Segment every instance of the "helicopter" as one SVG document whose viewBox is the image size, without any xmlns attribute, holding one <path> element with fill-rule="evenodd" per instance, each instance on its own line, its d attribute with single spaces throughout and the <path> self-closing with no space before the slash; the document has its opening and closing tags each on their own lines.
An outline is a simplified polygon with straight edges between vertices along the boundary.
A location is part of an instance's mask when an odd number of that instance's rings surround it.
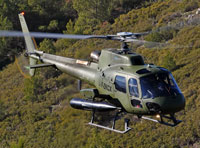
<svg viewBox="0 0 200 148">
<path fill-rule="evenodd" d="M 92 111 L 91 121 L 87 124 L 120 133 L 126 133 L 132 129 L 129 126 L 129 119 L 124 119 L 124 130 L 115 129 L 116 120 L 117 121 L 122 113 L 127 113 L 135 115 L 139 118 L 148 120 L 169 126 L 175 126 L 182 122 L 175 118 L 175 114 L 185 108 L 185 99 L 174 78 L 169 70 L 152 64 L 145 64 L 143 57 L 136 53 L 131 52 L 127 43 L 135 41 L 136 42 L 146 42 L 144 40 L 140 41 L 138 37 L 148 34 L 148 32 L 140 33 L 120 32 L 115 35 L 73 35 L 49 33 L 43 34 L 44 33 L 29 32 L 24 16 L 24 13 L 20 13 L 19 18 L 23 32 L 1 32 L 1 36 L 20 36 L 25 38 L 27 49 L 25 56 L 29 57 L 29 65 L 28 67 L 30 76 L 34 76 L 36 68 L 53 67 L 78 79 L 80 92 L 83 98 L 72 98 L 70 102 L 72 108 Z M 85 39 L 90 39 L 95 38 L 100 39 L 120 41 L 122 44 L 120 49 L 115 49 L 111 48 L 107 49 L 103 49 L 100 51 L 93 51 L 90 55 L 91 61 L 69 58 L 46 53 L 42 51 L 37 50 L 33 42 L 32 37 L 46 38 L 54 38 Z M 110 127 L 95 123 L 95 116 L 96 112 L 102 112 L 107 113 L 111 111 L 116 111 L 112 124 L 112 127 Z M 82 80 L 87 82 L 93 86 L 94 88 L 81 89 L 81 82 Z M 43 64 L 36 64 L 38 60 Z M 156 119 L 149 117 L 150 116 L 156 116 Z"/>
</svg>

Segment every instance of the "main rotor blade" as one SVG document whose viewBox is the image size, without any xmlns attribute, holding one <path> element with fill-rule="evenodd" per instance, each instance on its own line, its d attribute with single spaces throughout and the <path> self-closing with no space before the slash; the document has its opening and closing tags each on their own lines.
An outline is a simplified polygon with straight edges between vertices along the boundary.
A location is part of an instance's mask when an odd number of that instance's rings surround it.
<svg viewBox="0 0 200 148">
<path fill-rule="evenodd" d="M 75 35 L 69 34 L 53 33 L 49 33 L 37 32 L 23 33 L 19 31 L 10 31 L 0 30 L 0 37 L 23 37 L 27 35 L 29 35 L 36 38 L 52 38 L 57 39 L 61 38 L 66 39 L 82 39 L 97 38 L 106 38 L 104 39 L 108 38 L 106 36 L 90 35 Z"/>
<path fill-rule="evenodd" d="M 126 42 L 132 42 L 137 46 L 144 46 L 145 48 L 156 49 L 165 49 L 172 48 L 176 49 L 189 48 L 193 46 L 186 46 L 170 43 L 166 42 L 166 43 L 155 42 L 142 40 L 134 39 L 128 39 L 130 40 L 126 40 Z"/>
<path fill-rule="evenodd" d="M 52 33 L 36 32 L 24 33 L 20 31 L 12 31 L 0 30 L 0 37 L 22 37 L 28 35 L 29 35 L 36 38 L 55 38 L 60 39 L 58 38 L 75 39 L 83 39 L 96 38 L 112 40 L 125 41 L 126 41 L 127 38 L 126 37 L 122 37 L 125 36 L 129 36 L 128 38 L 133 38 L 137 38 L 137 37 L 146 35 L 150 32 L 136 33 L 132 33 L 128 32 L 130 34 L 128 35 L 127 34 L 127 32 L 123 32 L 119 33 L 116 35 L 105 35 L 107 36 L 101 35 L 80 35 L 66 34 L 56 33 Z"/>
<path fill-rule="evenodd" d="M 127 39 L 126 42 L 128 43 L 129 42 L 133 42 L 135 45 L 140 46 L 144 45 L 145 47 L 149 48 L 160 47 L 158 48 L 165 47 L 169 44 L 165 43 L 162 43 L 149 41 L 134 39 Z"/>
</svg>

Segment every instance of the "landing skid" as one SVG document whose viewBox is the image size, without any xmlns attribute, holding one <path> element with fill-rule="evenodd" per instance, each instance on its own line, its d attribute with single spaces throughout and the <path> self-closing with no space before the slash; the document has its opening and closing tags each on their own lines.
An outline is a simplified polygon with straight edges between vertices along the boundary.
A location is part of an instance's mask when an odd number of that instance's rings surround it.
<svg viewBox="0 0 200 148">
<path fill-rule="evenodd" d="M 149 117 L 142 116 L 141 118 L 147 120 L 155 122 L 169 126 L 173 127 L 177 125 L 182 122 L 181 120 L 177 120 L 174 115 L 175 114 L 170 114 L 170 116 L 162 115 L 161 114 L 159 118 L 161 119 L 159 120 L 153 119 Z M 171 121 L 173 122 L 166 122 L 162 119 L 165 119 L 163 118 L 168 119 Z"/>
<path fill-rule="evenodd" d="M 98 124 L 96 124 L 94 123 L 94 119 L 95 111 L 93 111 L 92 116 L 91 122 L 87 123 L 90 125 L 94 126 L 108 130 L 123 134 L 126 133 L 132 129 L 129 127 L 129 119 L 124 119 L 124 131 L 119 130 L 115 129 L 115 123 L 119 118 L 118 119 L 118 114 L 122 113 L 120 112 L 116 113 L 115 117 L 114 118 L 112 123 L 112 127 L 111 128 L 109 127 Z"/>
<path fill-rule="evenodd" d="M 115 130 L 115 125 L 116 121 L 120 118 L 119 117 L 118 115 L 122 112 L 117 112 L 114 118 L 112 123 L 112 127 L 109 127 L 94 123 L 94 121 L 95 111 L 93 111 L 91 120 L 88 124 L 93 126 L 101 128 L 115 132 L 123 134 L 126 133 L 132 129 L 129 126 L 129 122 L 130 120 L 125 118 L 124 121 L 124 129 L 123 131 L 116 129 Z M 181 120 L 177 120 L 174 115 L 175 114 L 171 114 L 168 116 L 164 115 L 160 115 L 158 120 L 148 117 L 144 116 L 138 116 L 138 118 L 140 118 L 151 121 L 162 124 L 173 127 L 177 125 L 182 122 Z M 168 119 L 168 122 L 164 121 L 164 119 Z"/>
</svg>

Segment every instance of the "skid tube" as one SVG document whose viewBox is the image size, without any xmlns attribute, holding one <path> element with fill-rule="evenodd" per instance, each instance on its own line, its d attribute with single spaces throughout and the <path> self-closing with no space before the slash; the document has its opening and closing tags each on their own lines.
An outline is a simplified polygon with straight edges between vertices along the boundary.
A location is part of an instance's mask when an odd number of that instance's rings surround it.
<svg viewBox="0 0 200 148">
<path fill-rule="evenodd" d="M 163 115 L 159 115 L 160 120 L 157 120 L 149 117 L 143 116 L 138 118 L 140 118 L 151 121 L 155 122 L 169 126 L 173 127 L 177 125 L 182 122 L 181 120 L 177 120 L 174 115 L 175 114 L 170 114 L 170 116 Z M 168 122 L 166 122 L 162 119 L 165 119 L 163 118 L 168 119 L 171 121 L 172 121 L 172 123 Z"/>
<path fill-rule="evenodd" d="M 109 127 L 98 124 L 95 124 L 94 121 L 95 111 L 93 110 L 91 121 L 87 124 L 94 126 L 108 130 L 119 133 L 123 134 L 126 133 L 132 129 L 129 127 L 129 122 L 130 120 L 125 118 L 124 121 L 124 131 L 119 130 L 115 129 L 115 122 L 119 119 L 118 116 L 121 112 L 117 112 L 114 118 L 112 123 L 112 127 L 111 128 Z"/>
</svg>

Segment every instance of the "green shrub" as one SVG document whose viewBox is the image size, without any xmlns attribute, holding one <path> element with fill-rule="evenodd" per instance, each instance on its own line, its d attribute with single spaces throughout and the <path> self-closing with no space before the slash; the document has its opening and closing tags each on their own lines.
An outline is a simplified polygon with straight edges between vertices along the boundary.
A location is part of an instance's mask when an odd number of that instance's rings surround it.
<svg viewBox="0 0 200 148">
<path fill-rule="evenodd" d="M 168 55 L 164 57 L 162 62 L 162 66 L 170 70 L 171 71 L 175 69 L 176 68 L 176 64 L 173 58 L 169 53 Z"/>
<path fill-rule="evenodd" d="M 187 5 L 186 3 L 184 11 L 186 12 L 191 11 L 198 8 L 199 7 L 198 2 L 194 1 L 190 2 L 187 2 Z"/>
</svg>

